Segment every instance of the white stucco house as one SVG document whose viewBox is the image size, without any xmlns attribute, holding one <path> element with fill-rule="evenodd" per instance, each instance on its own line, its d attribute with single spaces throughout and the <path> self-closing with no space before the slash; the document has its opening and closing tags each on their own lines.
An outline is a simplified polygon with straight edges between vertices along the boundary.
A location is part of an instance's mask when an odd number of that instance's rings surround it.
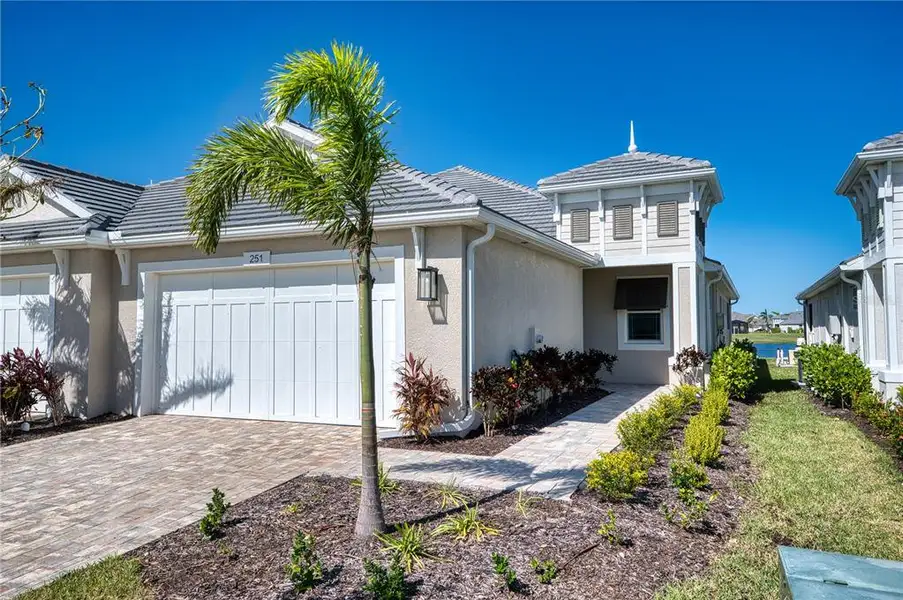
<svg viewBox="0 0 903 600">
<path fill-rule="evenodd" d="M 237 206 L 226 223 L 217 253 L 208 256 L 195 249 L 184 218 L 186 177 L 144 186 L 121 182 L 32 160 L 22 160 L 15 168 L 16 177 L 51 177 L 58 182 L 40 209 L 0 222 L 3 349 L 43 347 L 67 374 L 66 397 L 75 414 L 90 416 L 106 412 L 156 413 L 352 424 L 359 422 L 356 282 L 349 253 L 328 243 L 312 225 L 250 200 Z M 680 348 L 694 344 L 708 350 L 730 340 L 731 305 L 739 296 L 724 265 L 705 256 L 705 231 L 723 193 L 714 167 L 707 161 L 639 151 L 631 139 L 629 152 L 547 177 L 533 188 L 461 166 L 430 174 L 399 164 L 372 193 L 378 202 L 374 333 L 379 425 L 393 426 L 395 368 L 409 351 L 446 376 L 462 400 L 448 416 L 451 429 L 473 420 L 467 388 L 470 374 L 482 365 L 507 363 L 512 352 L 547 343 L 566 350 L 594 347 L 619 355 L 609 381 L 665 384 L 672 379 L 669 365 Z M 317 133 L 288 120 L 277 127 L 300 144 L 316 146 Z M 417 286 L 435 277 L 434 290 Z"/>
<path fill-rule="evenodd" d="M 848 199 L 861 226 L 861 253 L 842 262 L 796 296 L 804 308 L 805 332 L 808 343 L 836 342 L 844 345 L 847 351 L 858 353 L 873 373 L 875 387 L 890 399 L 903 381 L 903 131 L 866 144 L 854 157 L 835 189 L 836 193 Z"/>
</svg>

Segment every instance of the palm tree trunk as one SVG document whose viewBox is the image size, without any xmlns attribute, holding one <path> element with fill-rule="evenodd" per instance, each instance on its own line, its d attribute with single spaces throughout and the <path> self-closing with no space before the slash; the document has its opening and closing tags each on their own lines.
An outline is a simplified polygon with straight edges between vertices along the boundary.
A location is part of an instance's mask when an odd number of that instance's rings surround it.
<svg viewBox="0 0 903 600">
<path fill-rule="evenodd" d="M 385 524 L 378 482 L 378 466 L 375 403 L 375 385 L 372 322 L 372 293 L 373 281 L 370 269 L 370 252 L 368 248 L 358 254 L 359 278 L 358 284 L 359 318 L 359 328 L 361 400 L 362 470 L 360 507 L 355 529 L 355 533 L 360 537 L 370 537 L 374 532 L 385 530 Z"/>
</svg>

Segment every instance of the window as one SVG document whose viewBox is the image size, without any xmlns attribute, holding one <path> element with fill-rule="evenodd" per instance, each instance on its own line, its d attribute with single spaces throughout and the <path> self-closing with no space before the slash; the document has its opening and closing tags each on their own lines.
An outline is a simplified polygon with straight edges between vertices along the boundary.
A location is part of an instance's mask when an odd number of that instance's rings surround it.
<svg viewBox="0 0 903 600">
<path fill-rule="evenodd" d="M 590 213 L 589 209 L 584 208 L 582 209 L 575 209 L 571 210 L 571 243 L 585 243 L 590 241 Z"/>
<path fill-rule="evenodd" d="M 657 233 L 658 237 L 673 237 L 678 236 L 679 232 L 678 225 L 678 205 L 676 201 L 658 202 L 657 209 Z"/>
<path fill-rule="evenodd" d="M 619 350 L 670 350 L 670 342 L 669 278 L 665 277 L 626 277 L 617 279 L 615 291 L 614 307 L 617 312 L 619 345 Z"/>
<path fill-rule="evenodd" d="M 661 311 L 638 312 L 628 311 L 627 316 L 627 342 L 647 342 L 651 341 L 662 342 L 662 316 Z"/>
<path fill-rule="evenodd" d="M 628 240 L 633 238 L 633 209 L 632 205 L 613 206 L 613 238 L 616 240 Z"/>
</svg>

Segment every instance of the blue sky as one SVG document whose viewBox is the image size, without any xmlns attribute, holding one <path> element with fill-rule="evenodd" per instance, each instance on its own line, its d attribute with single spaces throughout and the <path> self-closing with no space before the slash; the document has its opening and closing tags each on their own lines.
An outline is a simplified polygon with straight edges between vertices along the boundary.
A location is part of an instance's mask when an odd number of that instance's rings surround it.
<svg viewBox="0 0 903 600">
<path fill-rule="evenodd" d="M 841 260 L 858 252 L 858 226 L 848 202 L 832 190 L 854 154 L 865 142 L 903 129 L 902 37 L 890 35 L 892 24 L 903 24 L 903 4 L 781 4 L 514 4 L 94 3 L 27 3 L 3 1 L 0 73 L 20 112 L 31 106 L 25 83 L 35 80 L 47 88 L 46 141 L 34 157 L 138 184 L 182 175 L 203 139 L 238 117 L 261 114 L 261 88 L 272 66 L 290 51 L 324 47 L 333 39 L 358 43 L 380 62 L 389 95 L 403 109 L 389 136 L 401 160 L 427 172 L 463 164 L 532 185 L 541 177 L 626 151 L 628 120 L 635 119 L 639 149 L 709 159 L 718 169 L 726 197 L 710 220 L 707 254 L 726 263 L 743 297 L 736 311 L 795 310 L 794 294 Z"/>
</svg>

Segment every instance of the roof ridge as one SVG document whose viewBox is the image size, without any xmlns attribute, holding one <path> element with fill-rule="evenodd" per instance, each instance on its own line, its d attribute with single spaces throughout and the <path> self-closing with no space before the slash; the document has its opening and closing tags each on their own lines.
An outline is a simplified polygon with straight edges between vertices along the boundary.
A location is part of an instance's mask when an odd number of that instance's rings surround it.
<svg viewBox="0 0 903 600">
<path fill-rule="evenodd" d="M 60 165 L 26 157 L 15 159 L 19 163 L 32 163 L 60 170 L 79 175 L 88 177 L 96 180 L 128 186 L 143 190 L 145 186 L 112 178 L 106 177 Z"/>
<path fill-rule="evenodd" d="M 150 183 L 142 187 L 145 189 L 145 190 L 162 184 L 171 183 L 180 180 L 188 178 L 188 175 L 181 175 L 176 177 L 162 180 L 155 182 Z"/>
<path fill-rule="evenodd" d="M 397 171 L 401 176 L 409 181 L 416 183 L 436 193 L 454 203 L 460 204 L 471 203 L 480 204 L 479 198 L 474 194 L 456 186 L 438 177 L 421 171 L 412 167 L 399 163 L 397 166 Z"/>
<path fill-rule="evenodd" d="M 542 199 L 547 199 L 539 192 L 534 188 L 509 179 L 487 173 L 462 165 L 458 165 L 447 170 L 454 170 L 458 169 L 478 177 L 521 191 L 528 193 Z"/>
</svg>

